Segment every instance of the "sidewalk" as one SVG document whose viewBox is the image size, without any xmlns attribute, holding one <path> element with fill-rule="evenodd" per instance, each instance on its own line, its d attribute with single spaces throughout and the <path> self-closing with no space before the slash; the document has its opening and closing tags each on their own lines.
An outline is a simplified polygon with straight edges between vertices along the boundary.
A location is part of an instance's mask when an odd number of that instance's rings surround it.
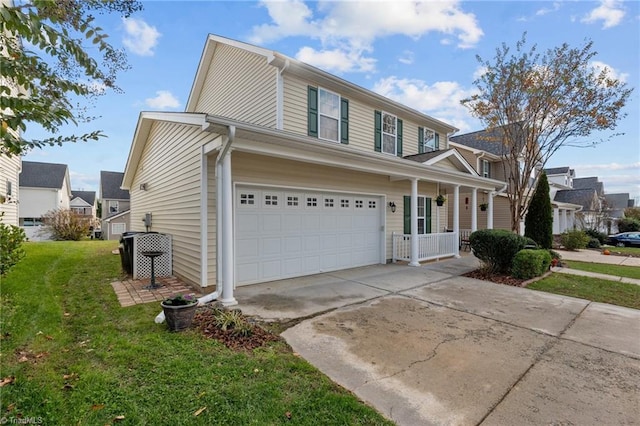
<svg viewBox="0 0 640 426">
<path fill-rule="evenodd" d="M 640 258 L 628 256 L 604 255 L 602 253 L 591 250 L 585 250 L 571 251 L 557 250 L 564 260 L 570 260 L 595 263 L 630 266 L 636 266 L 640 267 Z M 640 285 L 640 279 L 636 279 L 598 273 L 591 272 L 568 268 L 558 267 L 554 267 L 550 269 L 554 272 L 597 278 L 601 279 L 626 283 Z"/>
</svg>

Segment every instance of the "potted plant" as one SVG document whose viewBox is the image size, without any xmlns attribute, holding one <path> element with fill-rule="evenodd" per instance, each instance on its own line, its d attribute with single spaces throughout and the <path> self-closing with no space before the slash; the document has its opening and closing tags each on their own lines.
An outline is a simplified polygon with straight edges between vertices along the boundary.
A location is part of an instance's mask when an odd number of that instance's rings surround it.
<svg viewBox="0 0 640 426">
<path fill-rule="evenodd" d="M 481 211 L 486 211 L 488 207 L 488 204 L 486 203 L 481 203 L 479 206 Z"/>
<path fill-rule="evenodd" d="M 439 194 L 436 198 L 436 202 L 437 206 L 442 206 L 446 200 L 446 198 L 441 194 Z"/>
<path fill-rule="evenodd" d="M 161 303 L 169 331 L 179 331 L 184 330 L 190 327 L 198 305 L 198 300 L 194 293 L 187 294 L 178 294 L 164 300 Z"/>
</svg>

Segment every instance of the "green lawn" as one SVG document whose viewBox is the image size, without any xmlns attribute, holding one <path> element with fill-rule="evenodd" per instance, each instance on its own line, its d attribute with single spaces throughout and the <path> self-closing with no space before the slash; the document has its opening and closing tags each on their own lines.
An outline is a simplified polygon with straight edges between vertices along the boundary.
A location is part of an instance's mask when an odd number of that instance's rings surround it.
<svg viewBox="0 0 640 426">
<path fill-rule="evenodd" d="M 606 274 L 621 277 L 640 279 L 640 267 L 635 266 L 603 264 L 599 263 L 584 262 L 569 260 L 571 261 L 562 261 L 570 268 L 585 271 Z"/>
<path fill-rule="evenodd" d="M 600 251 L 604 249 L 609 249 L 612 254 L 619 254 L 629 256 L 640 257 L 640 248 L 638 247 L 622 247 L 604 246 Z"/>
<path fill-rule="evenodd" d="M 392 424 L 297 356 L 282 341 L 248 353 L 237 353 L 193 330 L 173 334 L 152 321 L 159 310 L 157 303 L 120 308 L 110 283 L 120 277 L 120 258 L 110 253 L 117 246 L 111 241 L 33 243 L 24 244 L 28 256 L 2 279 L 0 326 L 2 338 L 0 352 L 0 380 L 12 382 L 1 387 L 0 410 L 7 421 L 30 418 L 40 419 L 42 424 L 75 425 L 102 425 L 116 423 L 122 425 L 238 424 L 273 425 L 286 423 L 300 425 Z"/>
<path fill-rule="evenodd" d="M 527 288 L 537 290 L 585 299 L 592 301 L 617 305 L 636 309 L 640 309 L 640 285 L 628 284 L 619 282 L 558 273 L 554 273 L 545 278 L 528 285 Z"/>
</svg>

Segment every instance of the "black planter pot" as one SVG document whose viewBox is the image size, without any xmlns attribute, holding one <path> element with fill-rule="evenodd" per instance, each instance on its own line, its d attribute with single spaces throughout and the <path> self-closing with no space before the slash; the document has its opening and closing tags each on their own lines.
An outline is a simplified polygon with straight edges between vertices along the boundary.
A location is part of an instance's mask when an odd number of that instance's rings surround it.
<svg viewBox="0 0 640 426">
<path fill-rule="evenodd" d="M 444 202 L 442 201 L 436 201 L 437 206 L 443 206 Z"/>
<path fill-rule="evenodd" d="M 166 305 L 161 303 L 168 329 L 171 331 L 181 331 L 189 328 L 190 327 L 196 311 L 199 304 L 195 303 L 188 305 L 180 305 L 176 306 L 172 305 Z"/>
</svg>

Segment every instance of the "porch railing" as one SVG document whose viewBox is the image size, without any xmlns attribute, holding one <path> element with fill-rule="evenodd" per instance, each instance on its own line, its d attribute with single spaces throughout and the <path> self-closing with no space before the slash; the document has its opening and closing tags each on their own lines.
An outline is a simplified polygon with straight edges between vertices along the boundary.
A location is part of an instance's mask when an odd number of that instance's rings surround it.
<svg viewBox="0 0 640 426">
<path fill-rule="evenodd" d="M 457 255 L 459 248 L 459 239 L 457 233 L 447 232 L 445 233 L 437 233 L 418 235 L 418 261 L 422 261 Z M 392 237 L 393 261 L 411 261 L 411 234 L 404 234 L 392 233 Z"/>
</svg>

